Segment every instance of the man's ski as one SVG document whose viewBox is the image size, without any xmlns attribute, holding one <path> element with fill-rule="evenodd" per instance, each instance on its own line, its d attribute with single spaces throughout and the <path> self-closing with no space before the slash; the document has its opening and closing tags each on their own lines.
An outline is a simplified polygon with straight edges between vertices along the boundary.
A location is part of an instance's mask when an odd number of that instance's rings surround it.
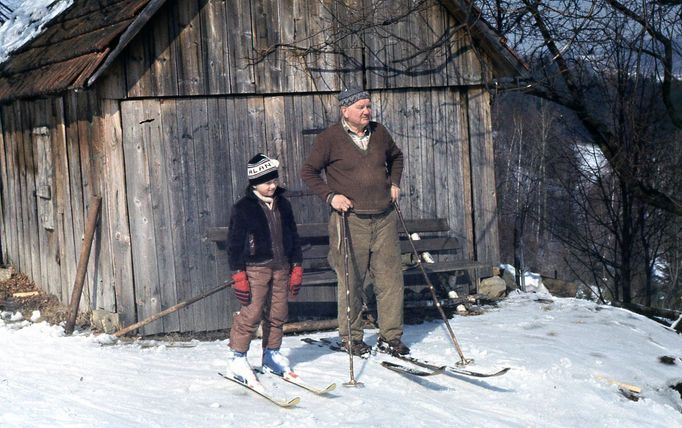
<svg viewBox="0 0 682 428">
<path fill-rule="evenodd" d="M 324 341 L 316 339 L 310 338 L 303 338 L 300 340 L 308 344 L 313 344 L 318 346 L 319 347 L 327 347 L 328 345 L 329 340 L 325 339 Z"/>
<path fill-rule="evenodd" d="M 347 349 L 339 342 L 333 341 L 329 339 L 325 338 L 318 339 L 308 338 L 302 338 L 301 340 L 306 343 L 316 345 L 320 347 L 326 347 L 332 350 L 337 352 L 348 353 Z M 364 359 L 368 359 L 372 352 L 369 351 L 361 355 L 354 355 Z"/>
<path fill-rule="evenodd" d="M 388 369 L 400 373 L 423 377 L 441 374 L 446 370 L 445 366 L 440 367 L 436 366 L 424 367 L 429 369 L 431 371 L 425 371 L 386 361 L 383 361 L 379 364 Z M 326 346 L 330 349 L 339 352 L 347 353 L 347 350 L 341 345 L 328 339 L 322 339 L 318 340 L 310 338 L 303 338 L 301 340 L 309 344 L 315 344 L 319 346 Z M 367 359 L 372 353 L 368 352 L 359 357 Z M 390 356 L 392 354 L 385 354 Z"/>
<path fill-rule="evenodd" d="M 483 378 L 499 376 L 504 374 L 511 369 L 509 368 L 504 368 L 494 372 L 488 373 L 478 372 L 460 368 L 448 366 L 445 366 L 442 372 L 465 376 Z M 442 366 L 437 365 L 414 357 L 408 356 L 395 355 L 386 353 L 386 355 L 389 355 L 399 359 L 433 371 L 438 371 Z M 319 340 L 310 338 L 304 338 L 303 341 L 310 344 L 315 344 L 319 346 L 326 346 L 333 350 L 343 352 L 347 352 L 346 350 L 328 339 L 323 339 Z M 366 354 L 362 358 L 367 358 L 370 354 Z"/>
<path fill-rule="evenodd" d="M 283 400 L 279 400 L 274 397 L 267 392 L 262 386 L 258 389 L 238 379 L 224 374 L 219 372 L 218 374 L 224 378 L 237 384 L 240 385 L 264 398 L 277 405 L 284 408 L 290 408 L 296 406 L 300 401 L 300 397 L 295 397 L 287 401 Z"/>
<path fill-rule="evenodd" d="M 267 372 L 272 374 L 277 377 L 287 382 L 295 385 L 315 394 L 319 395 L 323 395 L 328 393 L 336 389 L 336 384 L 332 383 L 322 388 L 311 385 L 303 381 L 297 373 L 293 371 L 280 375 L 268 370 Z M 261 373 L 265 373 L 265 370 L 262 368 L 256 369 Z"/>
<path fill-rule="evenodd" d="M 465 369 L 448 366 L 444 366 L 444 371 L 448 373 L 459 375 L 482 378 L 499 376 L 504 374 L 511 369 L 508 367 L 499 370 L 495 372 L 487 373 L 478 372 Z M 395 357 L 401 360 L 406 361 L 421 367 L 433 370 L 442 367 L 435 364 L 427 362 L 411 356 L 393 355 Z"/>
<path fill-rule="evenodd" d="M 410 375 L 424 377 L 441 374 L 445 370 L 445 366 L 435 369 L 431 371 L 425 371 L 412 368 L 402 365 L 394 363 L 387 361 L 381 361 L 381 365 L 386 368 L 393 371 L 403 374 L 408 374 Z"/>
</svg>

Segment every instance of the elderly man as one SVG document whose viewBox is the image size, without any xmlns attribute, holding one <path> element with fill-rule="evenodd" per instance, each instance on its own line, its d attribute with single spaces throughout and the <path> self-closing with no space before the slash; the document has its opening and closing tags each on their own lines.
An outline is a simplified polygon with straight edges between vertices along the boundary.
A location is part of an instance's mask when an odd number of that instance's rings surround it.
<svg viewBox="0 0 682 428">
<path fill-rule="evenodd" d="M 403 168 L 403 155 L 384 126 L 371 120 L 371 100 L 367 91 L 356 88 L 343 90 L 338 96 L 342 119 L 321 133 L 317 138 L 311 152 L 302 169 L 301 176 L 306 185 L 332 207 L 328 228 L 330 238 L 329 261 L 338 276 L 338 311 L 339 331 L 344 347 L 355 355 L 362 355 L 371 349 L 363 340 L 362 300 L 363 284 L 367 275 L 371 275 L 376 296 L 380 335 L 377 344 L 380 351 L 405 355 L 411 351 L 401 341 L 403 330 L 403 297 L 404 289 L 398 235 L 397 216 L 392 204 L 398 200 L 400 189 L 399 185 Z M 349 284 L 345 280 L 342 238 L 342 217 L 340 213 L 346 213 L 349 227 L 350 255 Z M 350 332 L 347 332 L 346 287 L 350 287 Z M 321 171 L 325 171 L 326 181 L 322 178 Z"/>
</svg>

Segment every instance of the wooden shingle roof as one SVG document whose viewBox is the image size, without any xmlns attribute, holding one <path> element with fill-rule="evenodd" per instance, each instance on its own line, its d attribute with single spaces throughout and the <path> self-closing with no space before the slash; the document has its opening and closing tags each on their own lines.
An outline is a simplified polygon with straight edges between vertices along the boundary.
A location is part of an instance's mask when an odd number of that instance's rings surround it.
<svg viewBox="0 0 682 428">
<path fill-rule="evenodd" d="M 166 0 L 75 0 L 71 7 L 48 23 L 45 30 L 25 46 L 11 53 L 9 57 L 0 67 L 0 101 L 60 92 L 69 89 L 85 87 L 89 78 L 93 75 L 114 49 L 118 53 Z"/>
<path fill-rule="evenodd" d="M 21 48 L 11 53 L 8 59 L 0 65 L 0 101 L 58 93 L 66 90 L 83 88 L 93 84 L 163 4 L 167 0 L 76 0 L 69 8 L 45 25 L 45 31 Z M 488 55 L 499 75 L 516 76 L 525 74 L 525 67 L 516 55 L 480 16 L 480 12 L 473 6 L 471 0 L 440 0 L 441 4 L 460 22 L 468 24 L 471 36 Z"/>
</svg>

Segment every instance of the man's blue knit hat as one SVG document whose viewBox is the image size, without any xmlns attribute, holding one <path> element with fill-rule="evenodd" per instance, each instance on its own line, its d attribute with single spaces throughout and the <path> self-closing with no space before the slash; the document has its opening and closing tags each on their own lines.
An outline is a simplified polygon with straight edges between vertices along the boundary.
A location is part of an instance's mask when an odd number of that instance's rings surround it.
<svg viewBox="0 0 682 428">
<path fill-rule="evenodd" d="M 341 107 L 346 107 L 351 105 L 360 100 L 370 98 L 369 94 L 366 90 L 359 88 L 356 87 L 352 88 L 347 88 L 340 92 L 337 97 Z"/>
</svg>

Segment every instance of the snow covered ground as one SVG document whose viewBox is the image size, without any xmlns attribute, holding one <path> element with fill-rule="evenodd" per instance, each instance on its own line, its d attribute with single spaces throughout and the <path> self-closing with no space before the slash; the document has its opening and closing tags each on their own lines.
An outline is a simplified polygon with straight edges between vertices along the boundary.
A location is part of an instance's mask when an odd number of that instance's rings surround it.
<svg viewBox="0 0 682 428">
<path fill-rule="evenodd" d="M 365 388 L 348 388 L 341 385 L 349 379 L 348 356 L 302 342 L 300 336 L 285 336 L 284 351 L 303 378 L 318 385 L 335 382 L 339 385 L 330 397 L 317 396 L 266 375 L 263 382 L 281 397 L 301 396 L 301 403 L 291 410 L 282 409 L 216 375 L 225 368 L 226 341 L 194 342 L 188 348 L 157 341 L 150 347 L 118 343 L 110 336 L 82 332 L 66 337 L 61 327 L 27 321 L 0 321 L 0 427 L 213 427 L 226 426 L 332 427 L 336 426 L 391 427 L 483 426 L 488 427 L 682 427 L 682 400 L 679 393 L 668 386 L 682 382 L 682 337 L 655 322 L 624 310 L 575 299 L 539 299 L 540 294 L 514 294 L 480 316 L 455 317 L 450 321 L 466 356 L 475 360 L 471 370 L 488 371 L 507 366 L 512 368 L 505 376 L 481 379 L 444 375 L 412 379 L 380 367 L 381 354 L 367 360 L 355 359 L 356 378 Z M 407 326 L 404 341 L 412 347 L 413 355 L 450 365 L 459 360 L 441 321 Z M 601 377 L 641 387 L 638 402 L 628 399 Z M 253 365 L 259 365 L 259 340 L 255 340 L 248 357 Z M 375 344 L 377 331 L 366 331 L 367 343 Z M 334 332 L 307 335 L 314 338 L 337 337 Z M 659 363 L 660 356 L 674 357 L 674 365 Z"/>
</svg>

